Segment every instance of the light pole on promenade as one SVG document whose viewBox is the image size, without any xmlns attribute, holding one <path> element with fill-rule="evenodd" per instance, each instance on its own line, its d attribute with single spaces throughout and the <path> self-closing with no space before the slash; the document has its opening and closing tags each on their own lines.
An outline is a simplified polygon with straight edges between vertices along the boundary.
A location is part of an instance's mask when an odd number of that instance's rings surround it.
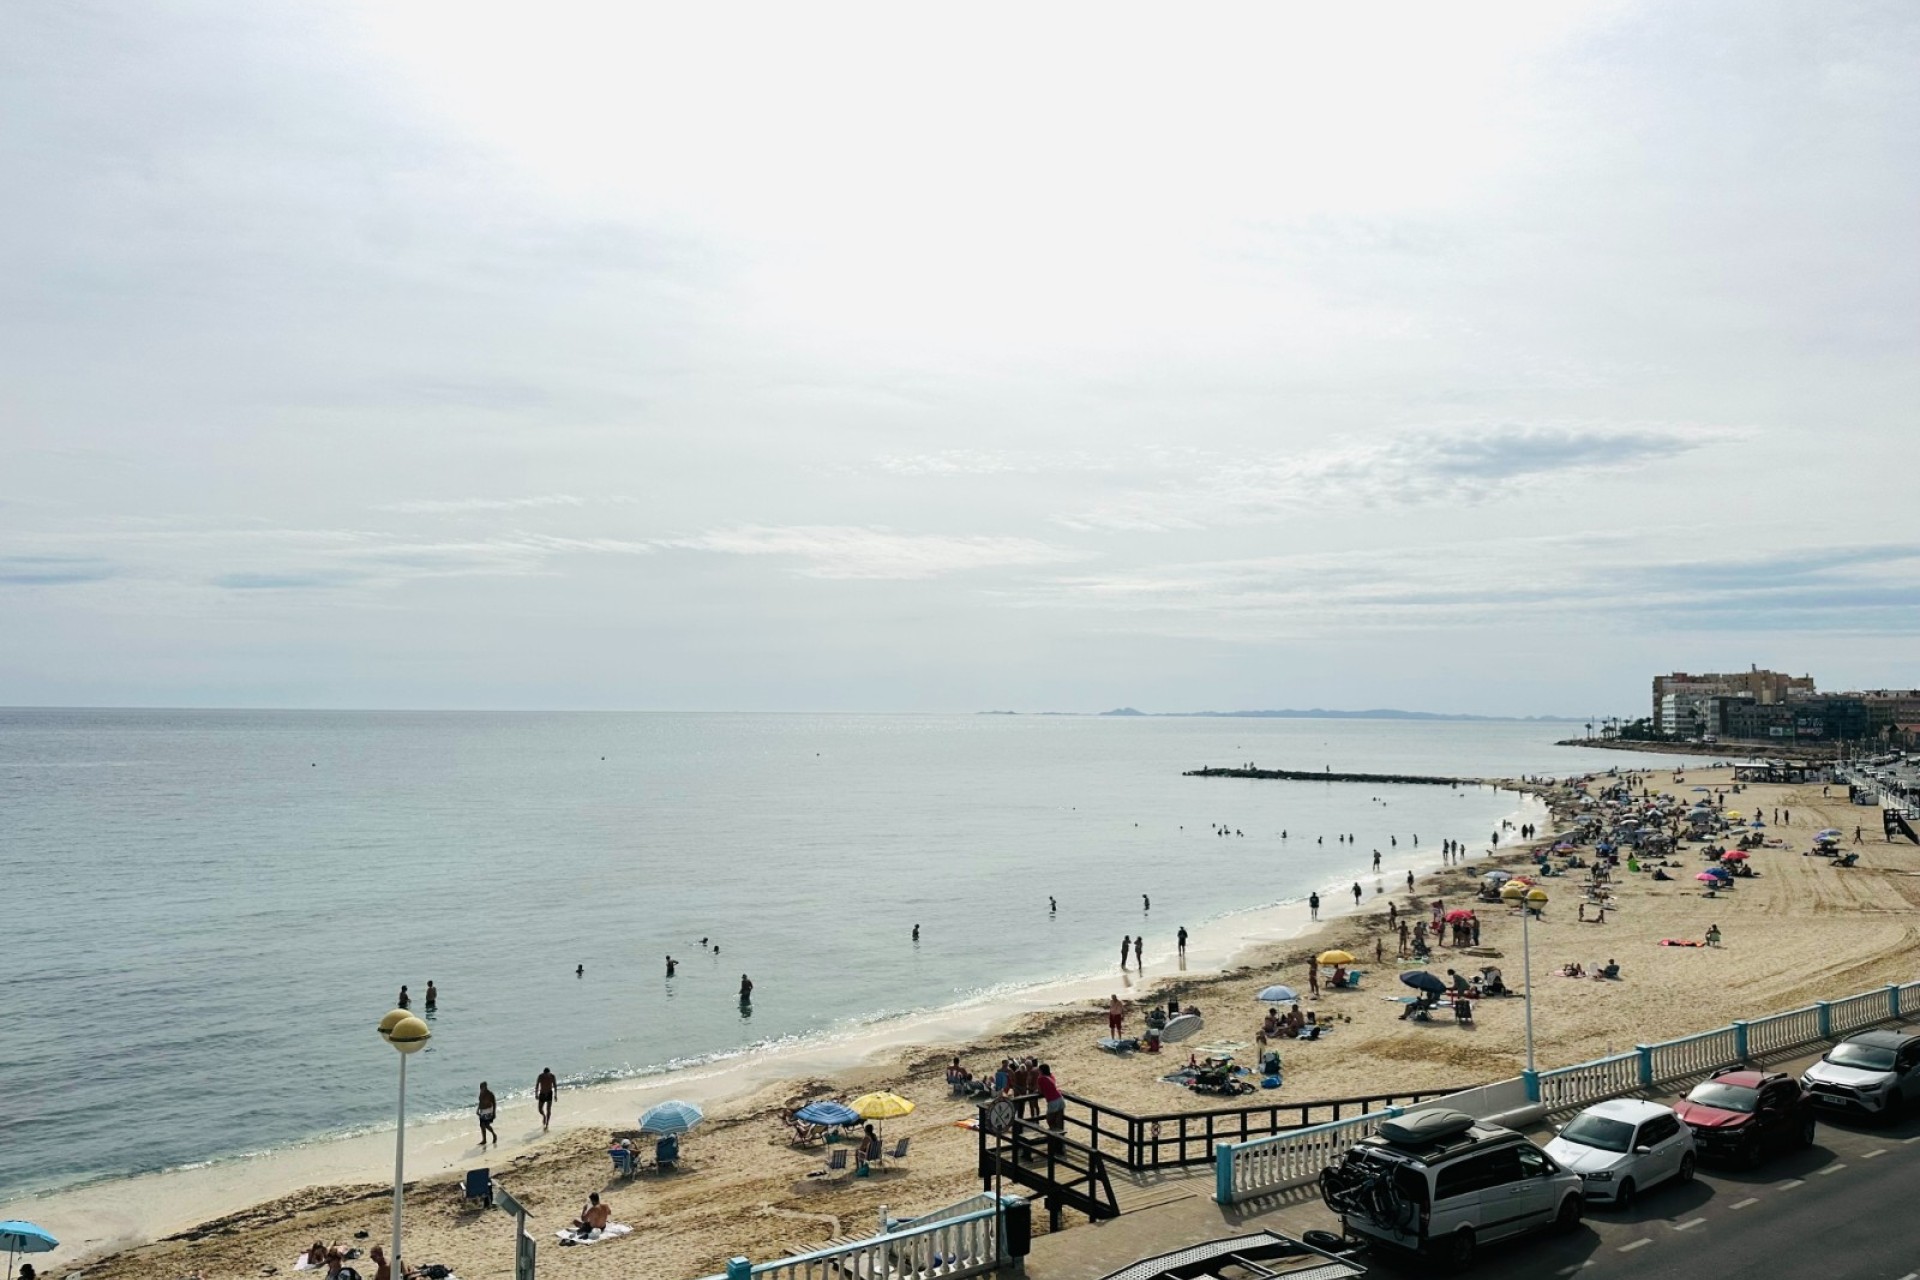
<svg viewBox="0 0 1920 1280">
<path fill-rule="evenodd" d="M 432 1033 L 424 1021 L 403 1009 L 394 1009 L 378 1023 L 379 1033 L 400 1055 L 395 1164 L 393 1191 L 392 1250 L 391 1264 L 395 1275 L 405 1275 L 402 1259 L 402 1232 L 404 1181 L 404 1154 L 406 1067 L 408 1057 L 424 1047 Z"/>
<path fill-rule="evenodd" d="M 1525 1027 L 1526 1069 L 1530 1080 L 1535 1069 L 1530 951 L 1530 919 L 1548 903 L 1550 897 L 1544 889 L 1536 885 L 1528 888 L 1510 880 L 1500 893 L 1504 902 L 1521 905 L 1523 925 L 1523 977 L 1526 987 Z"/>
</svg>

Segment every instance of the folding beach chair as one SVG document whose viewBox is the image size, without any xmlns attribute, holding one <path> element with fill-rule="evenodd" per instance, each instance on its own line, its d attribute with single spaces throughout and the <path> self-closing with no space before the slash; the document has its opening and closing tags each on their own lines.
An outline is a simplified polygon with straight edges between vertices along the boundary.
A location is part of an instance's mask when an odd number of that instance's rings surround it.
<svg viewBox="0 0 1920 1280">
<path fill-rule="evenodd" d="M 635 1152 L 627 1148 L 616 1147 L 609 1150 L 609 1156 L 616 1173 L 625 1178 L 633 1178 L 637 1172 L 637 1162 Z"/>
<path fill-rule="evenodd" d="M 843 1146 L 837 1148 L 830 1152 L 823 1168 L 820 1172 L 822 1176 L 845 1171 L 848 1167 L 849 1149 Z"/>
<path fill-rule="evenodd" d="M 887 1159 L 895 1161 L 904 1159 L 907 1154 L 910 1142 L 910 1137 L 900 1137 Z"/>
<path fill-rule="evenodd" d="M 468 1202 L 479 1201 L 483 1206 L 491 1203 L 492 1197 L 491 1177 L 489 1167 L 467 1171 L 464 1180 L 464 1197 Z"/>
</svg>

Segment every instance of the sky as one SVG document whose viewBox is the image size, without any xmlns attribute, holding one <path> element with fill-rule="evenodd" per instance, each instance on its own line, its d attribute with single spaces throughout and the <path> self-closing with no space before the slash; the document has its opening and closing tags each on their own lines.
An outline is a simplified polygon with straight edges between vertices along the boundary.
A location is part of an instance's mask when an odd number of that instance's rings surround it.
<svg viewBox="0 0 1920 1280">
<path fill-rule="evenodd" d="M 1398 707 L 1489 714 L 1638 714 L 1655 672 L 1764 666 L 1813 673 L 1823 688 L 1920 686 L 1920 9 L 1905 3 L 1214 4 L 684 5 L 422 0 L 322 6 L 29 0 L 0 13 L 0 704 L 916 711 Z"/>
</svg>

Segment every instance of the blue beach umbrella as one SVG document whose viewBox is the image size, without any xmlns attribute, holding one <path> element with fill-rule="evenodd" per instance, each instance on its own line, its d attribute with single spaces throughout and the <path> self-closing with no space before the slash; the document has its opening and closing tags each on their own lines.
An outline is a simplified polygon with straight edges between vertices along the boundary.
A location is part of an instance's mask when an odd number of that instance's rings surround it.
<svg viewBox="0 0 1920 1280">
<path fill-rule="evenodd" d="M 1400 973 L 1400 982 L 1415 989 L 1435 994 L 1445 993 L 1446 987 L 1445 981 L 1432 973 L 1421 970 Z"/>
<path fill-rule="evenodd" d="M 840 1102 L 832 1100 L 821 1100 L 809 1104 L 799 1109 L 795 1118 L 804 1123 L 829 1127 L 840 1126 L 859 1122 L 860 1116 L 853 1109 Z"/>
<path fill-rule="evenodd" d="M 50 1233 L 34 1224 L 20 1220 L 0 1221 L 0 1244 L 4 1244 L 9 1254 L 7 1273 L 10 1277 L 14 1272 L 13 1261 L 15 1255 L 49 1252 L 58 1246 L 58 1241 Z"/>
<path fill-rule="evenodd" d="M 669 1136 L 683 1134 L 695 1127 L 704 1117 L 703 1111 L 693 1104 L 676 1100 L 670 1100 L 653 1106 L 640 1117 L 639 1127 L 642 1132 Z"/>
<path fill-rule="evenodd" d="M 1298 1001 L 1299 997 L 1296 991 L 1290 987 L 1283 985 L 1273 985 L 1264 989 L 1255 997 L 1257 1001 L 1269 1003 L 1292 1003 Z"/>
</svg>

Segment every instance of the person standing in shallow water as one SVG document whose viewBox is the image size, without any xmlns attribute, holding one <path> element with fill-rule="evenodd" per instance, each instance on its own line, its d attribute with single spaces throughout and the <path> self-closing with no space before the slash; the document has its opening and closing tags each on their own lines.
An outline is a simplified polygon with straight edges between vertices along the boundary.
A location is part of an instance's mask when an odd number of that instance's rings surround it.
<svg viewBox="0 0 1920 1280">
<path fill-rule="evenodd" d="M 1318 915 L 1321 903 L 1317 891 L 1310 894 L 1309 900 L 1310 914 L 1311 921 L 1318 921 Z"/>
<path fill-rule="evenodd" d="M 427 985 L 424 1002 L 424 1010 L 430 1013 L 437 1010 L 437 990 L 434 981 L 430 979 Z"/>
<path fill-rule="evenodd" d="M 1133 950 L 1135 962 L 1135 969 L 1144 974 L 1143 955 L 1143 946 L 1144 940 L 1143 936 L 1136 936 L 1133 941 Z"/>
<path fill-rule="evenodd" d="M 751 1002 L 754 985 L 748 975 L 744 973 L 741 976 L 739 991 L 739 1000 L 742 1004 Z"/>
<path fill-rule="evenodd" d="M 399 1009 L 406 1010 L 410 1009 L 411 1004 L 411 1000 L 407 986 L 403 984 L 400 990 L 397 998 L 396 1005 Z"/>
<path fill-rule="evenodd" d="M 1181 960 L 1185 960 L 1188 935 L 1188 931 L 1182 925 L 1177 932 L 1177 945 L 1178 955 Z"/>
<path fill-rule="evenodd" d="M 1120 962 L 1123 972 L 1128 968 L 1128 956 L 1132 941 L 1131 935 L 1125 935 L 1122 940 L 1120 951 Z"/>
</svg>

